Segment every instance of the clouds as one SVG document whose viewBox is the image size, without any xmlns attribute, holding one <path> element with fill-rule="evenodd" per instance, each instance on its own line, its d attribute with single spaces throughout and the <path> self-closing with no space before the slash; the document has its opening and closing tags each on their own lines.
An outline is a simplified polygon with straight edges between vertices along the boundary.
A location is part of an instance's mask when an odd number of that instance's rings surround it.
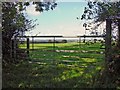
<svg viewBox="0 0 120 90">
<path fill-rule="evenodd" d="M 80 3 L 74 2 L 76 3 L 72 3 L 60 2 L 62 3 L 58 3 L 58 5 L 55 9 L 55 10 L 52 11 L 52 10 L 45 12 L 44 12 L 40 15 L 40 13 L 39 12 L 37 13 L 36 14 L 35 9 L 34 7 L 36 6 L 30 5 L 32 6 L 28 8 L 28 11 L 29 15 L 33 15 L 29 17 L 35 19 L 39 19 L 37 21 L 39 24 L 35 29 L 30 32 L 32 32 L 31 35 L 35 35 L 39 33 L 39 36 L 40 35 L 60 35 L 69 36 L 84 35 L 85 30 L 84 29 L 80 23 L 82 21 L 80 21 L 75 18 L 83 12 L 83 7 L 87 4 L 85 3 Z M 36 15 L 39 15 L 39 16 L 36 17 Z M 38 32 L 42 32 L 40 33 Z"/>
<path fill-rule="evenodd" d="M 35 5 L 31 5 L 27 7 L 26 12 L 30 15 L 37 16 L 41 14 L 41 13 L 36 11 L 35 9 Z"/>
<path fill-rule="evenodd" d="M 39 33 L 40 30 L 42 32 L 38 35 L 57 35 L 70 36 L 83 35 L 85 31 L 84 32 L 84 28 L 80 25 L 74 24 L 68 23 L 70 24 L 66 23 L 60 23 L 62 24 L 57 24 L 54 26 L 49 26 L 47 25 L 43 26 L 39 26 L 35 28 L 37 29 L 32 32 L 32 35 L 38 34 L 36 33 Z"/>
</svg>

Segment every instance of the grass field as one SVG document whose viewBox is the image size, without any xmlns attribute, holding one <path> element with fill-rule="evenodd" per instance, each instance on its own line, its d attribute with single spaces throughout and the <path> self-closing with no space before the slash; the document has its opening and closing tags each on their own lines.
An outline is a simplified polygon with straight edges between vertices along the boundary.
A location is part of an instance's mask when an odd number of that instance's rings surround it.
<svg viewBox="0 0 120 90">
<path fill-rule="evenodd" d="M 34 50 L 32 50 L 32 44 L 30 44 L 30 51 L 29 60 L 23 61 L 16 65 L 12 65 L 8 67 L 8 71 L 5 70 L 3 73 L 3 87 L 19 87 L 38 88 L 88 88 L 95 87 L 95 83 L 99 75 L 99 71 L 103 68 L 104 58 L 104 50 L 102 49 L 100 49 L 100 43 L 96 43 L 88 45 L 83 43 L 79 44 L 80 43 L 56 43 L 54 49 L 52 43 L 46 44 L 42 43 L 44 44 L 34 44 Z M 26 45 L 21 43 L 20 48 L 25 49 L 26 47 Z"/>
</svg>

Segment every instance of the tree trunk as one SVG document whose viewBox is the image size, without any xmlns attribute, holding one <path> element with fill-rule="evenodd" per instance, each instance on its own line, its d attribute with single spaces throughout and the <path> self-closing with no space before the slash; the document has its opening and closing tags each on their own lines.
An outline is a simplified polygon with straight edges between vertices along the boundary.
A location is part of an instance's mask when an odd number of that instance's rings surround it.
<svg viewBox="0 0 120 90">
<path fill-rule="evenodd" d="M 118 19 L 118 43 L 117 41 L 118 45 L 119 50 L 120 48 L 120 19 Z"/>
<path fill-rule="evenodd" d="M 106 30 L 105 43 L 105 57 L 106 63 L 109 63 L 111 60 L 111 28 L 112 30 L 111 23 L 112 23 L 111 19 L 106 19 Z"/>
</svg>

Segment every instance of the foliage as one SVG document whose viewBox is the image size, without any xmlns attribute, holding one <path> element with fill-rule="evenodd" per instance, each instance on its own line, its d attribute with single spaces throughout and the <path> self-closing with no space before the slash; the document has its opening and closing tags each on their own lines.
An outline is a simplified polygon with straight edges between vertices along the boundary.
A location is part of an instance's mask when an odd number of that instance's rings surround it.
<svg viewBox="0 0 120 90">
<path fill-rule="evenodd" d="M 10 56 L 11 50 L 11 41 L 13 38 L 14 40 L 16 36 L 21 35 L 21 36 L 24 35 L 24 32 L 30 30 L 36 26 L 38 24 L 34 24 L 35 21 L 33 20 L 28 19 L 26 14 L 22 11 L 25 11 L 26 7 L 30 5 L 30 2 L 2 2 L 2 44 L 3 62 L 6 63 L 11 62 Z M 36 4 L 36 11 L 43 12 L 45 10 L 49 10 L 50 7 L 53 10 L 56 6 L 57 4 L 54 2 L 33 2 L 33 4 Z"/>
<path fill-rule="evenodd" d="M 86 24 L 86 27 L 93 27 L 90 29 L 94 29 L 94 30 L 98 28 L 107 18 L 113 18 L 120 17 L 120 1 L 115 2 L 111 2 L 107 1 L 106 2 L 102 1 L 88 1 L 87 7 L 84 8 L 84 12 L 82 16 L 81 15 L 81 20 L 86 20 L 90 21 L 84 24 Z M 93 24 L 96 26 L 91 26 L 91 24 Z"/>
<path fill-rule="evenodd" d="M 31 50 L 30 51 L 30 59 L 25 61 L 26 60 L 24 60 L 17 64 L 12 64 L 7 66 L 5 70 L 3 70 L 3 88 L 9 87 L 16 88 L 73 88 L 93 88 L 94 83 L 96 83 L 96 78 L 99 74 L 99 71 L 102 69 L 104 61 L 103 62 L 104 55 L 99 53 L 97 53 L 102 51 L 104 51 L 99 49 L 100 47 L 100 43 L 98 43 L 87 45 L 85 43 L 81 43 L 81 51 L 89 51 L 87 52 L 57 52 L 57 50 L 66 50 L 70 51 L 72 50 L 79 51 L 78 47 L 78 43 L 56 43 L 56 52 L 52 52 L 53 47 L 51 43 L 45 44 L 47 43 L 37 44 L 35 42 L 34 46 L 35 50 Z M 24 48 L 25 47 L 24 45 L 20 45 L 20 48 Z M 31 49 L 32 49 L 32 45 L 30 45 Z M 92 51 L 95 53 L 93 53 L 89 52 Z M 95 51 L 99 50 L 96 53 Z M 48 51 L 49 50 L 50 50 L 52 51 Z"/>
<path fill-rule="evenodd" d="M 106 1 L 106 2 L 90 1 L 88 3 L 88 7 L 85 7 L 84 13 L 81 18 L 83 21 L 83 19 L 87 20 L 91 20 L 93 24 L 97 25 L 93 28 L 95 29 L 99 27 L 101 23 L 102 24 L 107 19 L 112 19 L 112 31 L 116 29 L 116 25 L 120 25 L 117 23 L 120 23 L 120 22 L 116 22 L 120 20 L 117 20 L 117 18 L 120 18 L 120 1 L 112 2 Z M 100 87 L 104 87 L 109 88 L 107 87 L 112 87 L 116 88 L 115 87 L 120 85 L 120 79 L 119 81 L 120 76 L 119 75 L 120 71 L 119 70 L 120 62 L 119 58 L 120 59 L 119 55 L 120 53 L 119 54 L 120 48 L 119 49 L 120 44 L 119 46 L 120 35 L 119 28 L 118 31 L 118 40 L 117 42 L 118 46 L 112 47 L 112 55 L 111 62 L 107 63 L 105 69 L 101 72 L 101 76 L 99 80 L 98 84 Z M 91 24 L 90 22 L 88 25 Z"/>
<path fill-rule="evenodd" d="M 110 1 L 106 2 L 100 2 L 92 1 L 94 2 L 90 1 L 88 3 L 88 7 L 85 7 L 84 12 L 84 14 L 83 14 L 81 19 L 94 19 L 94 22 L 99 22 L 104 21 L 108 18 L 115 17 L 120 17 L 120 1 L 116 2 L 108 2 Z"/>
<path fill-rule="evenodd" d="M 22 4 L 22 3 L 5 2 L 4 2 L 2 2 L 2 45 L 3 57 L 3 61 L 5 61 L 5 59 L 8 63 L 7 58 L 11 59 L 9 58 L 10 56 L 10 46 L 11 42 L 10 44 L 11 39 L 20 34 L 23 34 L 23 30 L 24 31 L 28 30 L 27 26 L 28 28 L 31 24 L 31 21 L 27 20 L 29 19 L 26 19 L 24 15 L 21 11 L 23 9 Z"/>
<path fill-rule="evenodd" d="M 37 4 L 36 5 L 35 9 L 36 7 L 36 11 L 44 12 L 42 11 L 46 10 L 47 11 L 51 9 L 52 11 L 57 5 L 58 4 L 54 2 L 50 2 L 46 1 L 48 2 L 33 2 L 33 4 Z"/>
<path fill-rule="evenodd" d="M 120 48 L 120 32 L 119 27 L 120 29 L 119 24 L 120 26 L 120 21 L 116 19 L 120 18 L 120 1 L 113 2 L 107 1 L 106 2 L 102 1 L 101 2 L 97 1 L 88 1 L 88 5 L 86 8 L 85 6 L 84 13 L 81 18 L 82 20 L 86 19 L 84 20 L 91 20 L 90 22 L 86 24 L 86 23 L 82 25 L 86 27 L 84 28 L 91 27 L 90 25 L 93 24 L 95 25 L 91 28 L 92 30 L 92 31 L 97 29 L 102 23 L 106 21 L 106 19 L 112 19 L 112 24 L 111 24 L 113 37 L 112 38 L 116 39 L 118 47 Z M 106 27 L 102 27 L 105 28 L 102 30 L 105 30 Z M 117 32 L 116 31 L 116 29 L 118 29 Z M 106 32 L 103 33 L 106 34 Z M 115 34 L 116 32 L 118 34 Z"/>
</svg>

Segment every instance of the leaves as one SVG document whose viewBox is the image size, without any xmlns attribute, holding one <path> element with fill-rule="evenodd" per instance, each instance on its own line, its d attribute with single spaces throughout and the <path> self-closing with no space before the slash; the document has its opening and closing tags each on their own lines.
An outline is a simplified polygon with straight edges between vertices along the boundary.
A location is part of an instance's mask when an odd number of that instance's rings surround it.
<svg viewBox="0 0 120 90">
<path fill-rule="evenodd" d="M 116 2 L 95 2 L 89 1 L 88 3 L 88 7 L 85 7 L 84 12 L 83 16 L 82 14 L 82 19 L 92 19 L 93 17 L 94 21 L 100 22 L 98 21 L 105 21 L 106 19 L 107 18 L 111 16 L 119 16 L 120 10 L 120 1 Z"/>
<path fill-rule="evenodd" d="M 2 43 L 3 56 L 3 60 L 6 60 L 7 63 L 8 61 L 6 59 L 6 57 L 10 59 L 11 47 L 10 45 L 11 43 L 11 39 L 15 37 L 16 36 L 20 35 L 22 36 L 26 30 L 27 31 L 28 31 L 34 28 L 37 24 L 35 24 L 35 20 L 31 20 L 27 18 L 27 16 L 23 12 L 26 8 L 26 7 L 30 5 L 31 2 L 19 2 L 15 1 L 17 2 L 2 2 L 2 31 L 3 29 L 2 34 L 2 41 L 3 45 Z M 45 10 L 47 11 L 51 9 L 53 10 L 57 5 L 55 2 L 33 2 L 33 4 L 36 4 L 36 11 L 43 12 Z M 11 62 L 10 60 L 9 61 Z"/>
<path fill-rule="evenodd" d="M 26 7 L 22 4 L 24 3 L 18 2 L 20 3 L 7 2 L 3 2 L 2 5 L 2 30 L 3 28 L 2 35 L 2 41 L 3 45 L 2 43 L 3 56 L 3 60 L 6 60 L 8 62 L 5 57 L 6 57 L 12 60 L 10 56 L 11 46 L 10 47 L 11 43 L 11 39 L 15 36 L 19 35 L 23 35 L 23 32 L 30 29 L 30 27 L 31 29 L 33 25 L 34 26 L 33 22 L 32 22 L 29 20 L 27 18 L 22 12 L 25 8 Z"/>
<path fill-rule="evenodd" d="M 57 5 L 57 3 L 53 2 L 49 2 L 51 1 L 47 2 L 33 2 L 33 4 L 37 4 L 36 5 L 35 9 L 36 7 L 36 11 L 43 12 L 43 11 L 47 11 L 51 9 L 51 10 L 55 10 L 54 9 Z"/>
</svg>

